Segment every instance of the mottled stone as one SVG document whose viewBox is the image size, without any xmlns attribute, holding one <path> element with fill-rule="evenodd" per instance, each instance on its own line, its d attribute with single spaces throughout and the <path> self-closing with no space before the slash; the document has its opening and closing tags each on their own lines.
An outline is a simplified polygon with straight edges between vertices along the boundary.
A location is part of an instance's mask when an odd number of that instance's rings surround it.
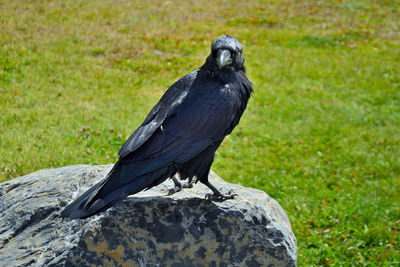
<svg viewBox="0 0 400 267">
<path fill-rule="evenodd" d="M 174 184 L 169 181 L 149 190 L 129 197 L 103 213 L 84 220 L 64 220 L 59 217 L 62 208 L 106 175 L 112 166 L 87 166 L 77 165 L 56 169 L 46 169 L 0 184 L 0 263 L 6 263 L 10 266 L 191 266 L 296 266 L 296 240 L 291 230 L 291 226 L 286 214 L 277 202 L 261 191 L 227 183 L 213 173 L 210 174 L 210 181 L 224 192 L 232 190 L 239 195 L 235 199 L 222 202 L 210 202 L 203 197 L 211 191 L 199 182 L 191 189 L 186 189 L 171 196 L 167 196 L 168 189 Z"/>
</svg>

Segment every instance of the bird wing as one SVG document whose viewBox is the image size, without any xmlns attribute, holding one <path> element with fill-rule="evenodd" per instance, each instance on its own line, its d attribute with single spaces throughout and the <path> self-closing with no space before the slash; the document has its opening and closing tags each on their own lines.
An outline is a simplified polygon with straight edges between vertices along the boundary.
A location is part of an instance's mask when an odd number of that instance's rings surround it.
<svg viewBox="0 0 400 267">
<path fill-rule="evenodd" d="M 196 77 L 198 70 L 190 73 L 179 80 L 170 87 L 163 96 L 160 100 L 153 108 L 147 116 L 144 121 L 134 132 L 120 149 L 118 154 L 120 158 L 124 158 L 132 152 L 136 150 L 144 144 L 154 133 L 157 130 L 167 117 L 173 115 L 177 107 L 187 95 L 187 91 L 191 86 L 193 82 Z"/>
<path fill-rule="evenodd" d="M 222 140 L 227 133 L 231 131 L 232 122 L 237 114 L 236 110 L 239 105 L 238 96 L 227 86 L 224 87 L 219 84 L 196 84 L 196 80 L 187 92 L 187 94 L 181 102 L 173 108 L 173 112 L 168 113 L 162 121 L 156 120 L 157 116 L 146 125 L 158 125 L 155 129 L 151 129 L 151 135 L 145 137 L 146 141 L 142 141 L 141 145 L 136 147 L 134 151 L 129 152 L 123 147 L 120 160 L 121 162 L 121 174 L 119 183 L 123 184 L 129 182 L 129 180 L 174 163 L 183 163 L 194 157 L 211 145 Z M 132 143 L 137 140 L 129 138 Z"/>
</svg>

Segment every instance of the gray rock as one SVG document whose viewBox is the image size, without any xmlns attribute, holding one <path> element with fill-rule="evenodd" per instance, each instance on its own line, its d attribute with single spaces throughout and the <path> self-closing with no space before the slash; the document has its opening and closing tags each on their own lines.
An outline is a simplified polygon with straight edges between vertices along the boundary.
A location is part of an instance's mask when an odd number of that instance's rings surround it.
<svg viewBox="0 0 400 267">
<path fill-rule="evenodd" d="M 221 202 L 211 202 L 204 199 L 205 195 L 211 191 L 198 182 L 192 189 L 186 189 L 171 196 L 165 194 L 173 184 L 170 180 L 153 189 L 131 196 L 103 213 L 84 220 L 62 220 L 59 215 L 62 208 L 107 174 L 112 166 L 87 166 L 77 165 L 54 169 L 46 169 L 0 184 L 0 265 L 17 266 L 209 266 L 296 266 L 296 240 L 287 216 L 277 202 L 261 191 L 227 183 L 213 173 L 210 174 L 210 181 L 224 192 L 234 190 L 239 196 L 234 199 Z"/>
</svg>

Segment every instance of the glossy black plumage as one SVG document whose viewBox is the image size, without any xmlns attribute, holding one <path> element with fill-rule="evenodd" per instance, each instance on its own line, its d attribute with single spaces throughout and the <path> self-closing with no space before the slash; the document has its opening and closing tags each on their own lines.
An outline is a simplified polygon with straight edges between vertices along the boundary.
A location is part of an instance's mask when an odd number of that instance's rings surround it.
<svg viewBox="0 0 400 267">
<path fill-rule="evenodd" d="M 168 89 L 140 126 L 130 137 L 119 151 L 120 158 L 105 179 L 91 188 L 64 209 L 61 216 L 74 219 L 88 217 L 108 208 L 117 201 L 130 195 L 159 184 L 179 172 L 181 179 L 188 178 L 190 182 L 195 177 L 213 190 L 216 195 L 223 196 L 213 186 L 208 183 L 208 174 L 213 161 L 215 152 L 226 135 L 230 134 L 239 121 L 252 91 L 252 86 L 245 74 L 244 62 L 241 44 L 233 37 L 224 35 L 214 41 L 211 48 L 211 53 L 202 67 L 180 79 Z"/>
</svg>

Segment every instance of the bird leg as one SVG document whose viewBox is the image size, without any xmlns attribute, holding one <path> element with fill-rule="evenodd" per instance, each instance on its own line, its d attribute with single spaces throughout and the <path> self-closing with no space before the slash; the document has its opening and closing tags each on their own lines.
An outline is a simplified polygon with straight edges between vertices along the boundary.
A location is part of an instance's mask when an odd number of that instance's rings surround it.
<svg viewBox="0 0 400 267">
<path fill-rule="evenodd" d="M 208 200 L 221 201 L 223 201 L 229 199 L 234 199 L 236 195 L 237 196 L 239 195 L 235 194 L 231 194 L 229 191 L 227 195 L 223 194 L 210 183 L 207 181 L 208 182 L 204 183 L 206 186 L 210 188 L 213 192 L 213 194 L 207 194 L 205 198 Z"/>
<path fill-rule="evenodd" d="M 168 195 L 171 195 L 180 191 L 184 188 L 192 188 L 193 186 L 193 182 L 191 181 L 187 183 L 183 183 L 178 180 L 174 175 L 171 179 L 173 180 L 174 184 L 174 188 L 172 188 L 168 191 Z"/>
</svg>

